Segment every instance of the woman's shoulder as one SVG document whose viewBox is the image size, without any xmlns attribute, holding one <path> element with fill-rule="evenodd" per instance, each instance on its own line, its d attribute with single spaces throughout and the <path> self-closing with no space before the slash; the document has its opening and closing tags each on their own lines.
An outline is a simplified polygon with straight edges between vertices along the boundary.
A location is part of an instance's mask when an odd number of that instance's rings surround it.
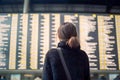
<svg viewBox="0 0 120 80">
<path fill-rule="evenodd" d="M 48 51 L 46 55 L 48 56 L 52 56 L 57 54 L 57 49 L 55 48 L 53 48 L 49 50 Z"/>
<path fill-rule="evenodd" d="M 59 57 L 58 54 L 57 49 L 55 48 L 53 48 L 49 50 L 48 51 L 46 55 L 47 60 L 48 59 L 53 63 L 57 61 L 58 61 L 59 58 L 57 57 Z"/>
<path fill-rule="evenodd" d="M 86 52 L 84 50 L 80 50 L 80 54 L 84 56 L 88 56 Z"/>
<path fill-rule="evenodd" d="M 53 48 L 49 50 L 48 49 L 48 53 L 56 53 L 57 52 L 57 48 Z"/>
</svg>

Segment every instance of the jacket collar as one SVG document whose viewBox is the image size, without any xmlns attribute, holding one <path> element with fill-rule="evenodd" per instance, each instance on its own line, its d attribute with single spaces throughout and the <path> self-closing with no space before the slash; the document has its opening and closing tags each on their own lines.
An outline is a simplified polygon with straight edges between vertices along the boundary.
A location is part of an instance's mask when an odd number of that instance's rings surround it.
<svg viewBox="0 0 120 80">
<path fill-rule="evenodd" d="M 70 46 L 65 42 L 67 41 L 61 41 L 58 43 L 58 47 L 65 49 L 76 50 L 80 50 L 80 46 L 79 46 L 75 48 L 68 47 Z"/>
</svg>

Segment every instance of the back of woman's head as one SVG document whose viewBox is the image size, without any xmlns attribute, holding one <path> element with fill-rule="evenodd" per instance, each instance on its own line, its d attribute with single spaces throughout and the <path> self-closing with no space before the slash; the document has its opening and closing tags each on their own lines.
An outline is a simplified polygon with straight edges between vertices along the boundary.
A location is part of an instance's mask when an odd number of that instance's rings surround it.
<svg viewBox="0 0 120 80">
<path fill-rule="evenodd" d="M 79 42 L 77 35 L 76 27 L 71 23 L 70 22 L 66 22 L 62 24 L 61 25 L 58 29 L 58 36 L 60 40 L 62 40 L 66 41 L 67 44 L 72 48 L 78 47 L 80 45 Z"/>
</svg>

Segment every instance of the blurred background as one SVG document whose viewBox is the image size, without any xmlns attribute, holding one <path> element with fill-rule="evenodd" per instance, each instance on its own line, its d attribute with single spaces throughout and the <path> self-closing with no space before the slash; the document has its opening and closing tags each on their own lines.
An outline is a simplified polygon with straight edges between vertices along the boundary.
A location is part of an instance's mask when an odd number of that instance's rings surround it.
<svg viewBox="0 0 120 80">
<path fill-rule="evenodd" d="M 120 15 L 120 1 L 118 0 L 0 0 L 0 14 L 4 14 L 5 13 L 10 14 L 17 13 L 15 14 L 22 13 L 41 13 L 66 13 L 65 16 L 67 13 L 83 13 L 81 14 L 87 13 L 94 14 L 92 13 L 103 14 L 113 14 Z M 4 79 L 3 78 L 7 80 L 41 80 L 41 74 L 42 74 L 41 70 L 8 70 L 4 70 L 0 69 L 0 80 Z M 120 70 L 115 70 L 111 71 L 107 70 L 95 70 L 91 71 L 91 80 L 114 80 L 114 78 L 120 77 L 119 74 L 120 74 Z M 114 22 L 113 18 L 109 18 L 112 19 L 108 21 Z M 75 14 L 71 15 L 75 18 L 76 18 Z M 95 15 L 95 19 L 93 21 L 97 20 Z M 79 15 L 77 14 L 77 15 L 77 19 Z M 89 15 L 91 16 L 93 17 L 94 15 Z M 26 15 L 29 16 L 33 16 L 31 15 Z M 42 15 L 43 18 L 45 16 L 43 15 Z M 1 59 L 0 59 L 1 62 L 3 60 Z M 107 16 L 107 18 L 109 17 L 111 16 Z M 0 19 L 2 22 L 1 18 L 0 16 Z M 7 16 L 10 17 L 10 16 L 11 15 Z M 21 17 L 21 15 L 18 16 Z M 118 19 L 119 21 L 120 19 L 120 18 Z M 41 14 L 39 15 L 41 16 Z M 62 16 L 64 16 L 63 14 Z M 1 34 L 0 36 L 1 38 Z M 118 65 L 120 65 L 119 63 Z M 120 80 L 119 78 L 118 80 Z M 47 21 L 47 18 L 46 19 Z M 30 33 L 30 30 L 29 31 Z"/>
</svg>

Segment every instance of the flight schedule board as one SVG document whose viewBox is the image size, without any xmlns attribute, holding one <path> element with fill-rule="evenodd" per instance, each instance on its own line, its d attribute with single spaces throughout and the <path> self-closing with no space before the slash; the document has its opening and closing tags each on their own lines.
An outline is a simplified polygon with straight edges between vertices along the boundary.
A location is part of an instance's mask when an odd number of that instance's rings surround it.
<svg viewBox="0 0 120 80">
<path fill-rule="evenodd" d="M 120 70 L 120 15 L 108 14 L 96 14 L 76 13 L 47 13 L 27 14 L 2 14 L 1 12 L 0 17 L 0 70 L 34 70 L 41 69 L 43 68 L 45 55 L 49 49 L 57 47 L 57 44 L 59 41 L 57 37 L 57 30 L 61 23 L 66 22 L 72 22 L 76 27 L 81 47 L 81 49 L 85 51 L 87 54 L 89 58 L 90 70 Z"/>
</svg>

